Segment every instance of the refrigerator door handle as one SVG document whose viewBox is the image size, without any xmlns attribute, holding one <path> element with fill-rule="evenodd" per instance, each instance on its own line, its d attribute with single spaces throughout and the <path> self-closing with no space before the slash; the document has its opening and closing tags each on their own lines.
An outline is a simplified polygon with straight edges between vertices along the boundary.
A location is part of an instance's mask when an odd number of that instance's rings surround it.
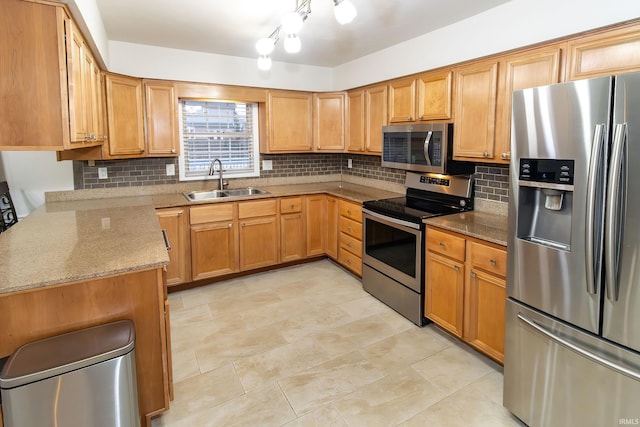
<svg viewBox="0 0 640 427">
<path fill-rule="evenodd" d="M 601 209 L 596 203 L 597 192 L 600 179 L 600 172 L 602 165 L 602 155 L 604 144 L 605 124 L 599 124 L 595 126 L 592 147 L 591 159 L 588 172 L 587 191 L 586 219 L 585 230 L 585 260 L 587 292 L 594 295 L 597 294 L 599 282 L 601 274 L 600 269 L 594 262 L 600 255 L 594 253 L 596 249 L 600 249 L 601 241 L 601 231 L 602 223 L 598 224 L 599 228 L 596 230 L 594 226 L 596 219 L 596 209 Z M 597 242 L 593 241 L 597 238 Z"/>
<path fill-rule="evenodd" d="M 555 334 L 527 317 L 521 313 L 517 314 L 518 319 L 530 327 L 543 335 L 549 339 L 590 360 L 612 370 L 640 382 L 640 373 L 632 370 L 606 359 L 571 342 Z"/>
<path fill-rule="evenodd" d="M 619 296 L 619 287 L 617 271 L 620 252 L 620 239 L 623 224 L 622 217 L 625 206 L 620 206 L 620 193 L 626 191 L 624 178 L 621 173 L 627 169 L 623 168 L 625 159 L 624 153 L 626 138 L 626 123 L 621 124 L 616 124 L 614 131 L 609 176 L 610 190 L 607 196 L 606 207 L 605 250 L 606 278 L 606 293 L 609 300 L 614 302 L 618 300 Z"/>
</svg>

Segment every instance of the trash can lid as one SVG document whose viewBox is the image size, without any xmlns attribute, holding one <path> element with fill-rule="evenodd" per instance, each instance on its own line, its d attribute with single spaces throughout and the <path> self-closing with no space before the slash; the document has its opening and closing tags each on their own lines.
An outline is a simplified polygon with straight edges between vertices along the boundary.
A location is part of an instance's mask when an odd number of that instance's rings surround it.
<svg viewBox="0 0 640 427">
<path fill-rule="evenodd" d="M 134 349 L 135 330 L 132 320 L 122 320 L 43 339 L 26 344 L 18 348 L 10 357 L 0 374 L 0 388 L 7 389 L 16 387 L 76 370 L 126 354 Z"/>
</svg>

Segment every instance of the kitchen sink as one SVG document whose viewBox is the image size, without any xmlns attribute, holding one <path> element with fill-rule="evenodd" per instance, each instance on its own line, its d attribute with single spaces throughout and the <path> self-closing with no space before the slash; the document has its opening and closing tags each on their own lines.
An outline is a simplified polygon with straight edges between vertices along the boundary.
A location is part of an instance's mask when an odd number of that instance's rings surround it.
<svg viewBox="0 0 640 427">
<path fill-rule="evenodd" d="M 229 197 L 234 197 L 258 195 L 269 194 L 267 191 L 261 189 L 250 187 L 245 188 L 224 190 L 198 191 L 193 191 L 188 193 L 184 193 L 185 197 L 190 201 L 196 201 L 211 200 Z"/>
</svg>

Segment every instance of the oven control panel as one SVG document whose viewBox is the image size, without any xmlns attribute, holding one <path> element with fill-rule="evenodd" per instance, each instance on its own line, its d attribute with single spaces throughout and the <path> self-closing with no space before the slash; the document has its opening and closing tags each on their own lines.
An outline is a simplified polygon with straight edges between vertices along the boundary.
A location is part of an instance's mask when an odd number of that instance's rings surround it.
<svg viewBox="0 0 640 427">
<path fill-rule="evenodd" d="M 447 186 L 447 188 L 450 184 L 450 179 L 445 178 L 426 175 L 421 175 L 420 178 L 420 183 L 427 184 L 443 186 Z"/>
</svg>

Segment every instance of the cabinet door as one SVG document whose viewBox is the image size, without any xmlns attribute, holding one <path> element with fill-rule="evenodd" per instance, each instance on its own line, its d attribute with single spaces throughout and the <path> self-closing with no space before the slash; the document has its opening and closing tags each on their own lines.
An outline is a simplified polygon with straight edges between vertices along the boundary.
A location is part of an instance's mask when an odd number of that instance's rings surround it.
<svg viewBox="0 0 640 427">
<path fill-rule="evenodd" d="M 465 340 L 498 361 L 503 362 L 504 348 L 506 285 L 505 279 L 494 276 L 471 268 L 466 297 L 468 301 L 465 316 Z"/>
<path fill-rule="evenodd" d="M 104 103 L 105 99 L 104 92 L 103 75 L 97 63 L 94 60 L 91 72 L 91 90 L 92 116 L 92 131 L 96 137 L 96 142 L 103 143 L 108 140 L 105 119 L 105 108 Z"/>
<path fill-rule="evenodd" d="M 142 84 L 141 79 L 131 78 L 117 75 L 105 74 L 109 146 L 109 152 L 110 156 L 142 157 L 145 152 L 143 103 Z"/>
<path fill-rule="evenodd" d="M 561 58 L 561 47 L 556 45 L 508 57 L 501 62 L 504 72 L 500 84 L 497 109 L 496 144 L 496 162 L 509 163 L 510 156 L 511 106 L 513 91 L 539 86 L 548 85 L 560 82 Z"/>
<path fill-rule="evenodd" d="M 150 82 L 144 82 L 145 96 L 145 102 L 147 138 L 147 151 L 148 155 L 157 156 L 179 156 L 179 137 L 177 112 L 178 104 L 175 87 L 174 83 Z"/>
<path fill-rule="evenodd" d="M 425 316 L 455 335 L 461 338 L 463 333 L 464 287 L 464 264 L 427 251 L 425 268 L 426 272 L 425 295 Z"/>
<path fill-rule="evenodd" d="M 327 236 L 325 252 L 328 256 L 334 259 L 338 259 L 338 225 L 339 221 L 338 206 L 338 199 L 327 195 L 326 202 L 327 200 L 326 211 L 326 238 Z"/>
<path fill-rule="evenodd" d="M 269 91 L 267 102 L 267 118 L 268 134 L 267 146 L 268 152 L 298 152 L 311 151 L 313 146 L 312 141 L 313 118 L 312 113 L 312 94 L 305 92 L 273 91 Z"/>
<path fill-rule="evenodd" d="M 286 214 L 280 215 L 280 236 L 281 262 L 286 262 L 301 259 L 305 257 L 305 244 L 304 221 L 302 213 L 298 212 L 296 213 Z"/>
<path fill-rule="evenodd" d="M 325 195 L 317 195 L 313 196 L 305 196 L 305 203 L 306 231 L 306 253 L 307 257 L 323 255 L 326 253 L 326 244 L 327 240 L 326 236 L 327 226 L 327 199 Z"/>
<path fill-rule="evenodd" d="M 316 151 L 325 151 L 342 152 L 345 148 L 346 120 L 346 94 L 342 92 L 337 93 L 322 93 L 313 95 L 314 103 L 314 118 L 313 122 L 314 130 L 314 146 Z"/>
<path fill-rule="evenodd" d="M 243 271 L 277 264 L 279 259 L 279 247 L 280 243 L 278 221 L 276 216 L 266 216 L 264 217 L 243 219 L 240 223 L 240 270 Z"/>
<path fill-rule="evenodd" d="M 348 151 L 353 152 L 363 152 L 365 148 L 365 127 L 366 123 L 365 116 L 365 98 L 363 90 L 348 92 Z"/>
<path fill-rule="evenodd" d="M 456 92 L 455 115 L 454 148 L 454 157 L 466 160 L 485 161 L 493 161 L 494 156 L 496 114 L 496 107 L 498 67 L 498 63 L 494 61 L 481 62 L 458 68 L 456 72 Z"/>
<path fill-rule="evenodd" d="M 394 123 L 411 122 L 416 120 L 416 78 L 393 80 L 389 85 L 389 100 L 388 111 L 389 123 Z"/>
<path fill-rule="evenodd" d="M 387 125 L 387 85 L 383 85 L 365 90 L 366 122 L 365 151 L 369 153 L 381 154 L 382 150 L 382 126 Z"/>
<path fill-rule="evenodd" d="M 167 267 L 167 285 L 174 285 L 190 281 L 190 272 L 191 268 L 190 259 L 190 253 L 189 228 L 187 208 L 181 207 L 175 208 L 158 209 L 156 212 L 161 227 L 167 234 L 171 248 L 169 252 L 170 263 Z"/>
<path fill-rule="evenodd" d="M 233 273 L 238 271 L 238 253 L 237 249 L 238 233 L 237 221 L 220 221 L 222 222 L 200 224 L 191 226 L 192 279 L 196 280 Z"/>
<path fill-rule="evenodd" d="M 452 71 L 442 71 L 423 74 L 417 80 L 417 92 L 418 96 L 417 105 L 418 110 L 417 115 L 418 120 L 428 120 L 451 119 Z"/>
<path fill-rule="evenodd" d="M 69 29 L 69 50 L 68 55 L 69 89 L 69 112 L 71 144 L 83 143 L 89 136 L 89 120 L 86 102 L 88 86 L 86 79 L 87 76 L 86 71 L 85 42 L 79 30 L 74 23 L 70 20 Z"/>
<path fill-rule="evenodd" d="M 576 38 L 568 41 L 569 65 L 567 80 L 574 80 L 632 72 L 640 71 L 640 24 L 634 24 L 584 37 Z"/>
</svg>

